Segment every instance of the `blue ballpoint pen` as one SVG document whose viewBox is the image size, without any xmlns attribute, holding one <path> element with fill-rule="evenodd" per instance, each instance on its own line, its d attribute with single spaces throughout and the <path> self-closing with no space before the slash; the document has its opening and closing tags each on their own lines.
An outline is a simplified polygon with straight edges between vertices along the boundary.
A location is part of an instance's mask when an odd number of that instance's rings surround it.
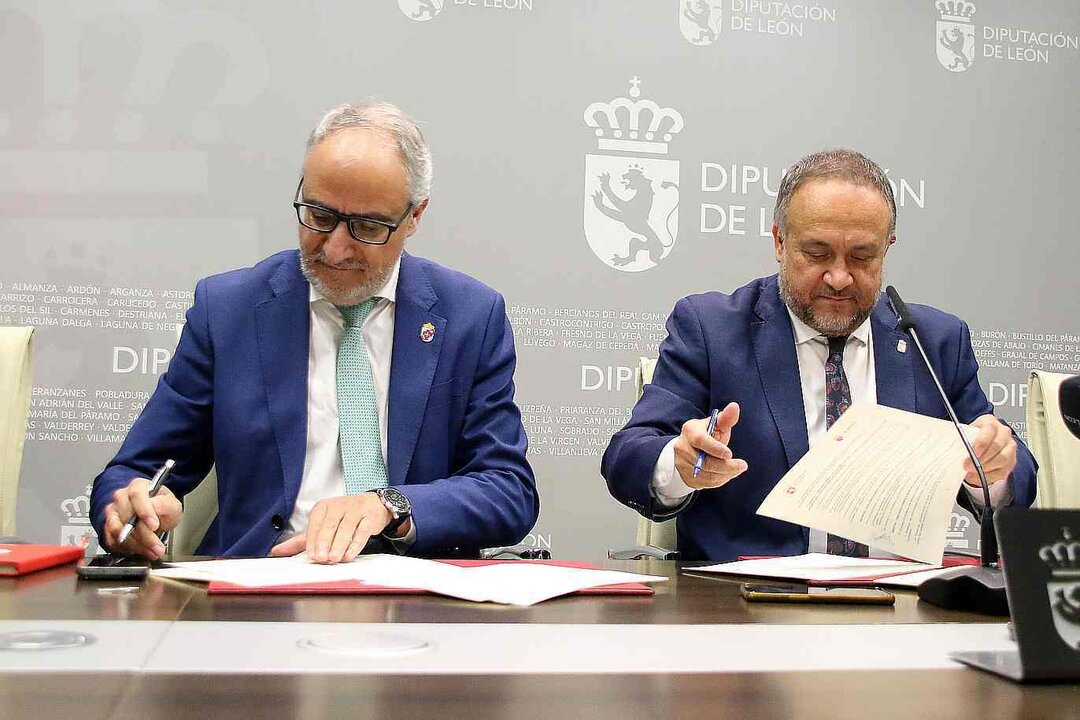
<svg viewBox="0 0 1080 720">
<path fill-rule="evenodd" d="M 702 449 L 698 454 L 693 470 L 693 477 L 697 478 L 703 467 L 706 457 L 706 452 Z M 707 431 L 711 437 L 714 433 L 720 409 L 713 409 L 710 415 Z"/>
</svg>

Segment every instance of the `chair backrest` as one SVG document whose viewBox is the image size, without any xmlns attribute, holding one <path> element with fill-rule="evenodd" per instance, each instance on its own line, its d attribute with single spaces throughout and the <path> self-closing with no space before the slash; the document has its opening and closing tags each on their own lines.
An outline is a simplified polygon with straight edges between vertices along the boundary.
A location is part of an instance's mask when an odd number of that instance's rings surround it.
<svg viewBox="0 0 1080 720">
<path fill-rule="evenodd" d="M 172 532 L 170 543 L 170 550 L 173 555 L 193 555 L 198 547 L 218 512 L 218 486 L 215 468 L 211 468 L 210 472 L 198 486 L 184 497 L 183 502 L 184 510 L 181 522 Z"/>
<path fill-rule="evenodd" d="M 17 493 L 28 418 L 31 389 L 31 356 L 33 327 L 0 327 L 0 536 L 15 536 Z"/>
<path fill-rule="evenodd" d="M 636 534 L 636 543 L 640 546 L 650 545 L 654 547 L 673 550 L 677 547 L 676 523 L 674 519 L 658 523 L 639 516 Z M 657 361 L 657 358 L 640 357 L 635 373 L 635 385 L 637 398 L 641 397 L 645 386 L 651 382 Z"/>
<path fill-rule="evenodd" d="M 1080 441 L 1071 434 L 1062 417 L 1059 400 L 1059 391 L 1061 383 L 1072 375 L 1040 371 L 1033 371 L 1029 379 L 1026 414 L 1028 444 L 1038 462 L 1036 508 L 1080 508 Z"/>
</svg>

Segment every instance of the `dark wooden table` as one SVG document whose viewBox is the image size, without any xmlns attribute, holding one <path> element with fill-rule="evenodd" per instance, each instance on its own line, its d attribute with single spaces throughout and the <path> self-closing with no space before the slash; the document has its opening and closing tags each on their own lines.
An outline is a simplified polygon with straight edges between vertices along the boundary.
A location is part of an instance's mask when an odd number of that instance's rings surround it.
<svg viewBox="0 0 1080 720">
<path fill-rule="evenodd" d="M 237 717 L 491 717 L 495 718 L 576 717 L 862 717 L 1080 717 L 1080 685 L 1019 686 L 973 670 L 952 671 L 549 675 L 169 675 L 113 673 L 0 674 L 0 717 L 144 718 Z M 1000 618 L 950 612 L 922 603 L 911 593 L 899 591 L 896 607 L 756 605 L 741 600 L 736 581 L 683 574 L 673 562 L 609 563 L 609 567 L 669 576 L 652 597 L 564 597 L 526 609 L 481 605 L 431 596 L 209 596 L 201 586 L 153 578 L 143 583 L 78 581 L 70 565 L 17 579 L 0 579 L 0 620 L 98 620 L 249 621 L 658 624 L 745 623 L 795 624 L 1000 622 Z"/>
</svg>

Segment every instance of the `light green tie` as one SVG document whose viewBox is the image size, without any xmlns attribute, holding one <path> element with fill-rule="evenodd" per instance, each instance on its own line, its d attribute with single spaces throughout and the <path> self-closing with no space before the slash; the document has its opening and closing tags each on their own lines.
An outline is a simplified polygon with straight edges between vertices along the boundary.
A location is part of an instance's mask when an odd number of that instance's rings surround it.
<svg viewBox="0 0 1080 720">
<path fill-rule="evenodd" d="M 382 454 L 380 430 L 372 370 L 362 330 L 365 320 L 377 301 L 374 297 L 358 305 L 338 306 L 345 320 L 345 329 L 338 348 L 336 375 L 340 441 L 345 480 L 346 495 L 354 495 L 387 486 L 387 474 Z"/>
</svg>

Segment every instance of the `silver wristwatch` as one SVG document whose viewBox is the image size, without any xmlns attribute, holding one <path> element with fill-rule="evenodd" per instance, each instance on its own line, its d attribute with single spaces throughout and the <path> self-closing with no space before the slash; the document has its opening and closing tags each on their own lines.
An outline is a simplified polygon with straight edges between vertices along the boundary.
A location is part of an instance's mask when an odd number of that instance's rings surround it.
<svg viewBox="0 0 1080 720">
<path fill-rule="evenodd" d="M 374 492 L 393 517 L 383 530 L 381 534 L 388 537 L 412 516 L 411 504 L 407 496 L 395 488 L 391 487 L 375 488 Z"/>
</svg>

